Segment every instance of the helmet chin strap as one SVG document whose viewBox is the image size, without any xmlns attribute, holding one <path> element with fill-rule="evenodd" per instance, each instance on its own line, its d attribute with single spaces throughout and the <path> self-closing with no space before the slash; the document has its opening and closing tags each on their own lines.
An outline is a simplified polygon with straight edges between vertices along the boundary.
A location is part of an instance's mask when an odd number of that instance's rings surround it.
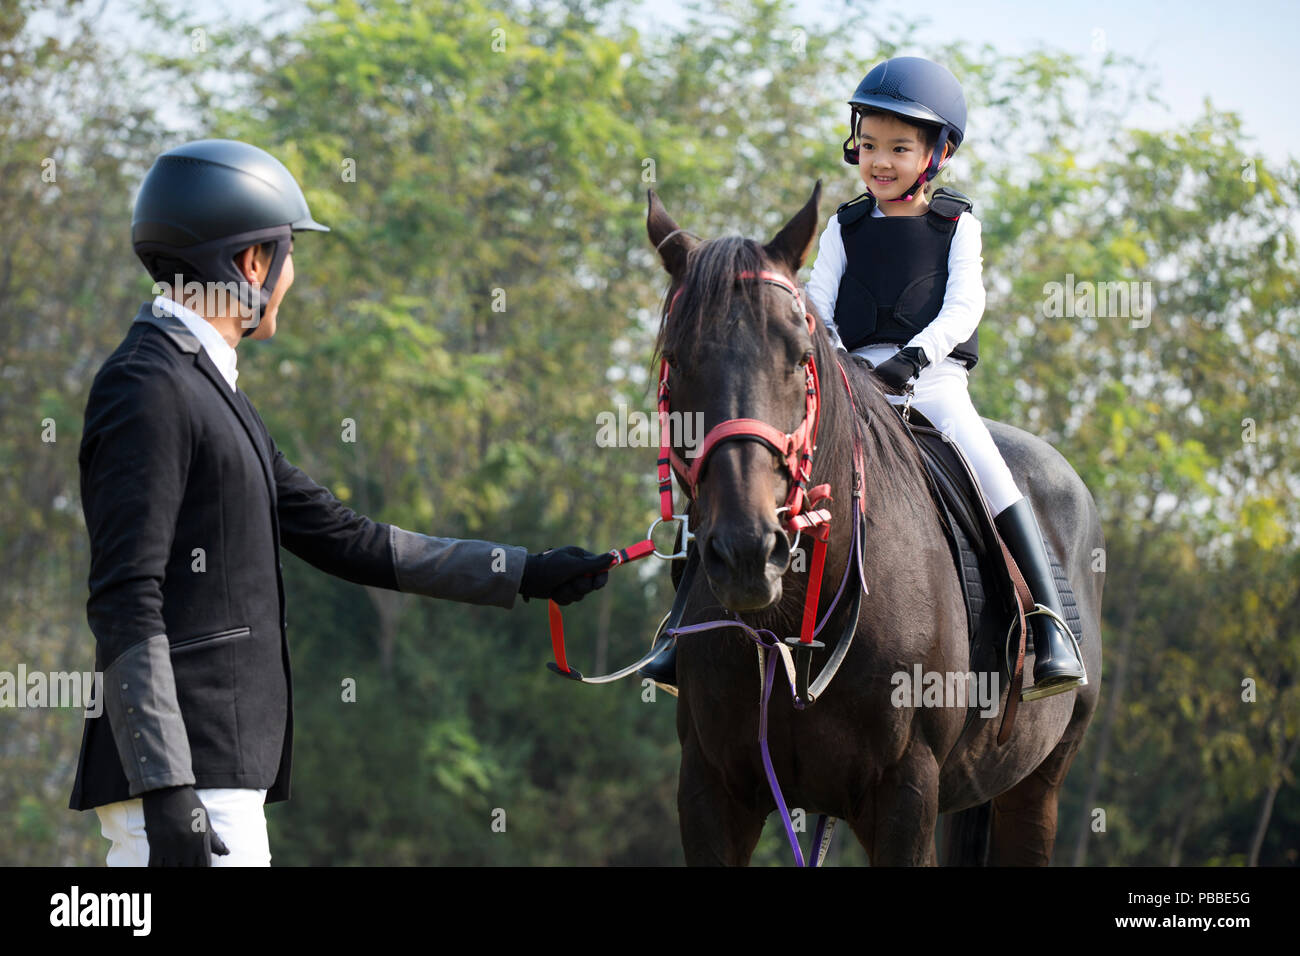
<svg viewBox="0 0 1300 956">
<path fill-rule="evenodd" d="M 275 245 L 265 279 L 256 290 L 248 289 L 249 295 L 242 297 L 242 305 L 253 312 L 254 323 L 244 329 L 241 338 L 250 336 L 260 325 L 278 281 L 280 273 L 288 256 L 290 243 L 281 238 L 270 239 Z"/>
<path fill-rule="evenodd" d="M 919 179 L 906 191 L 905 195 L 891 199 L 883 200 L 885 202 L 911 202 L 917 190 L 923 186 L 927 180 L 926 174 L 924 172 Z M 865 189 L 878 203 L 882 201 L 871 190 L 869 186 Z"/>
<path fill-rule="evenodd" d="M 185 264 L 190 278 L 211 290 L 213 286 L 219 285 L 235 292 L 234 299 L 247 318 L 240 320 L 253 322 L 244 327 L 241 338 L 250 335 L 259 327 L 290 251 L 292 236 L 292 228 L 286 224 L 234 235 L 182 248 L 155 242 L 135 243 L 136 252 L 152 275 L 158 255 L 177 259 Z M 248 247 L 263 244 L 271 241 L 274 245 L 266 276 L 260 287 L 253 287 L 235 261 L 235 257 Z"/>
</svg>

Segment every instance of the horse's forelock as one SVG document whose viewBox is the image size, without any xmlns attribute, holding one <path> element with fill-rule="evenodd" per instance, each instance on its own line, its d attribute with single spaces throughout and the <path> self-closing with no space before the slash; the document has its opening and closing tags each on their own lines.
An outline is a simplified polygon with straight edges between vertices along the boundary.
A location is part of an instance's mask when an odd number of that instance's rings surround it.
<svg viewBox="0 0 1300 956">
<path fill-rule="evenodd" d="M 656 349 L 656 358 L 666 353 L 688 360 L 696 355 L 710 342 L 719 341 L 742 313 L 757 316 L 757 324 L 753 331 L 760 335 L 765 333 L 766 312 L 761 307 L 764 284 L 755 282 L 736 282 L 738 275 L 746 271 L 756 272 L 767 266 L 761 245 L 737 234 L 700 242 L 688 255 L 686 271 L 680 283 L 681 292 L 675 303 L 666 298 Z"/>
</svg>

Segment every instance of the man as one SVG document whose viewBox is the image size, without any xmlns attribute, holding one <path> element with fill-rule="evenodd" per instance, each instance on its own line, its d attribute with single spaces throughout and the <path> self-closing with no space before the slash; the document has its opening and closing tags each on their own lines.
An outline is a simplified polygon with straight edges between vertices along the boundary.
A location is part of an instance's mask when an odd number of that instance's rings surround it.
<svg viewBox="0 0 1300 956">
<path fill-rule="evenodd" d="M 287 168 L 261 149 L 235 141 L 205 139 L 162 154 L 147 174 L 134 206 L 133 248 L 157 283 L 170 291 L 142 307 L 127 335 L 96 376 L 89 395 L 79 458 L 83 505 L 91 543 L 88 619 L 96 640 L 96 670 L 104 672 L 103 716 L 87 719 L 70 807 L 98 810 L 112 865 L 270 865 L 263 804 L 289 797 L 292 741 L 291 685 L 279 548 L 283 546 L 323 571 L 358 583 L 476 604 L 513 608 L 515 594 L 569 603 L 604 585 L 611 556 L 572 547 L 530 555 L 520 546 L 425 536 L 358 516 L 284 458 L 246 395 L 236 387 L 236 348 L 244 337 L 267 340 L 275 333 L 279 307 L 293 281 L 292 233 L 329 230 L 312 219 L 305 198 Z"/>
</svg>

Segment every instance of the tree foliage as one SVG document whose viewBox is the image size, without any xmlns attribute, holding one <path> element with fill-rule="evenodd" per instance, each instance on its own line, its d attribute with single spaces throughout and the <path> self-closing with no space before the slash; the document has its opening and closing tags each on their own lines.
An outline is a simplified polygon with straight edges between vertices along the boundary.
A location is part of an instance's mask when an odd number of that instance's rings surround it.
<svg viewBox="0 0 1300 956">
<path fill-rule="evenodd" d="M 362 513 L 420 532 L 545 547 L 576 543 L 598 550 L 638 540 L 654 512 L 653 449 L 598 445 L 598 413 L 653 410 L 648 360 L 666 279 L 645 238 L 645 190 L 653 186 L 692 232 L 769 238 L 823 178 L 827 216 L 861 187 L 840 157 L 849 93 L 872 61 L 907 45 L 906 28 L 873 34 L 804 22 L 786 1 L 693 8 L 686 24 L 639 31 L 626 4 L 351 0 L 295 6 L 276 26 L 207 22 L 196 52 L 191 21 L 160 4 L 145 5 L 133 58 L 76 2 L 8 5 L 0 19 L 0 233 L 1 554 L 7 582 L 0 605 L 0 669 L 86 669 L 92 652 L 82 604 L 88 552 L 78 499 L 76 449 L 89 380 L 150 288 L 129 247 L 130 199 L 153 155 L 187 137 L 245 138 L 277 154 L 302 182 L 314 214 L 334 231 L 297 240 L 297 276 L 274 340 L 240 348 L 241 381 L 288 457 Z M 972 392 L 980 410 L 1049 438 L 1084 476 L 1105 520 L 1106 653 L 1102 706 L 1062 797 L 1059 864 L 1296 863 L 1297 611 L 1296 410 L 1296 163 L 1257 156 L 1237 117 L 1207 103 L 1201 117 L 1166 132 L 1129 128 L 1130 107 L 1157 94 L 1135 63 L 957 46 L 933 52 L 964 79 L 973 120 L 948 182 L 972 196 L 984 227 L 987 304 Z M 563 685 L 548 674 L 545 608 L 521 602 L 510 612 L 364 590 L 285 558 L 296 709 L 294 800 L 269 810 L 275 862 L 323 864 L 677 864 L 676 747 L 673 700 L 645 701 L 636 683 L 601 689 Z M 103 851 L 93 817 L 66 811 L 81 723 L 71 711 L 1 713 L 0 862 L 98 862 Z M 566 617 L 574 657 L 612 667 L 639 654 L 672 596 L 666 569 L 631 566 Z M 1147 315 L 1056 314 L 1051 288 L 1150 283 Z M 780 828 L 768 826 L 756 862 L 785 862 Z M 863 862 L 860 849 L 843 845 L 836 862 Z M 43 420 L 56 422 L 57 442 L 42 441 Z M 1092 830 L 1095 808 L 1106 809 L 1106 831 Z"/>
</svg>

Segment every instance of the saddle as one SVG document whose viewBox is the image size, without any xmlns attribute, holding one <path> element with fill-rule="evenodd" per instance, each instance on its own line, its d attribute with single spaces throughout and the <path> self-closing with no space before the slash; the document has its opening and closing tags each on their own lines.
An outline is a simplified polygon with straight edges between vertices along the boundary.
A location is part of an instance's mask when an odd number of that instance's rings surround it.
<svg viewBox="0 0 1300 956">
<path fill-rule="evenodd" d="M 997 530 L 969 462 L 954 439 L 940 431 L 913 406 L 904 419 L 901 405 L 891 405 L 904 423 L 924 462 L 929 490 L 939 512 L 962 589 L 967 616 L 971 669 L 976 672 L 1000 670 L 1009 680 L 1016 655 L 1008 643 L 1009 628 L 1016 615 L 1013 578 L 1013 560 L 999 540 Z M 1045 543 L 1066 621 L 1078 642 L 1082 643 L 1081 616 L 1068 577 L 1049 541 Z M 1026 654 L 1032 654 L 1032 641 L 1026 641 Z"/>
</svg>

